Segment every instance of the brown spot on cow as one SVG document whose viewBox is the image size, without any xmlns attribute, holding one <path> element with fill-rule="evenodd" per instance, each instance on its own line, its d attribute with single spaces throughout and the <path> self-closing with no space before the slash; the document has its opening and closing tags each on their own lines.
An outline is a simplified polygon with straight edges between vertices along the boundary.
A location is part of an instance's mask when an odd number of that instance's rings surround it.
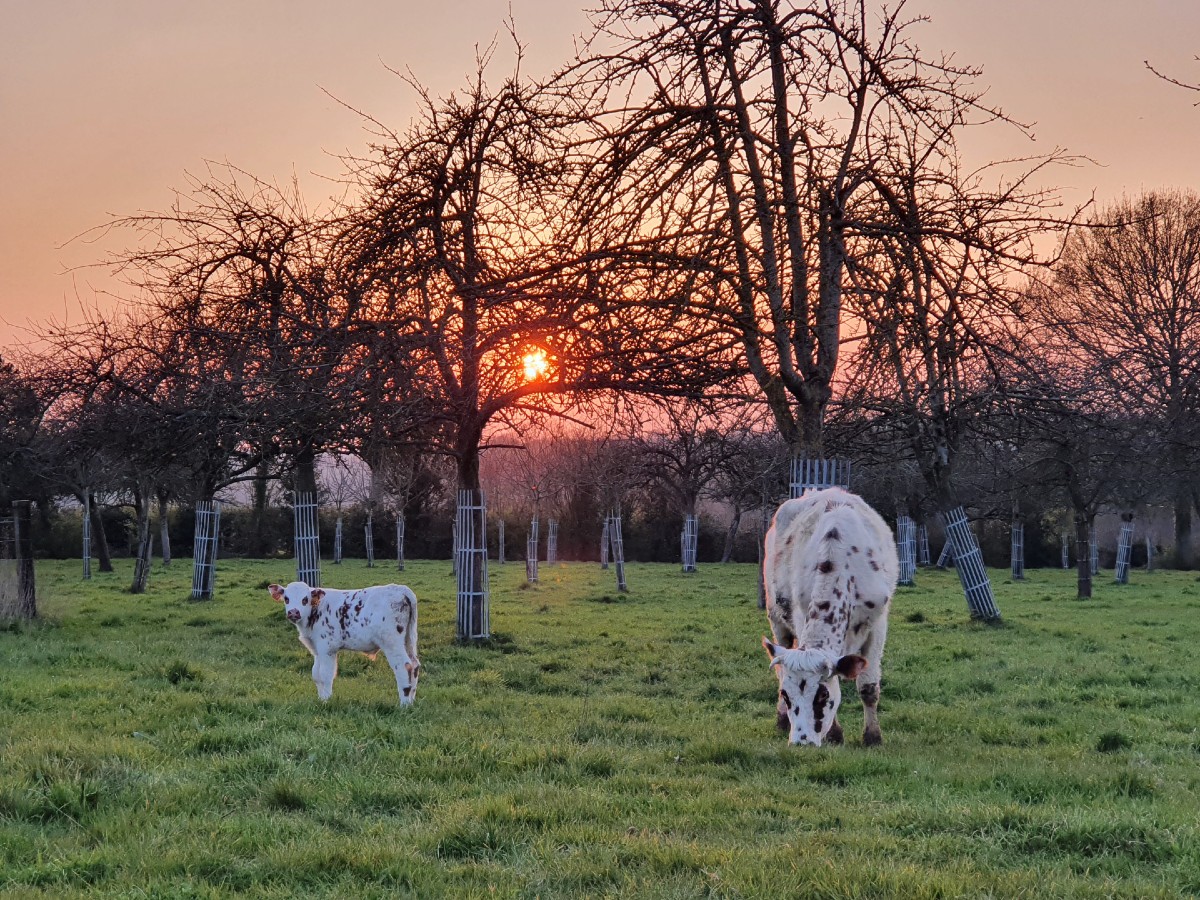
<svg viewBox="0 0 1200 900">
<path fill-rule="evenodd" d="M 817 689 L 814 696 L 813 703 L 814 729 L 817 734 L 821 733 L 826 708 L 829 698 L 829 690 L 824 684 L 820 684 Z"/>
<path fill-rule="evenodd" d="M 859 547 L 852 545 L 850 549 L 852 553 L 856 553 L 861 552 Z"/>
<path fill-rule="evenodd" d="M 878 683 L 870 683 L 859 686 L 859 694 L 864 706 L 873 707 L 878 704 L 879 696 L 879 687 Z"/>
<path fill-rule="evenodd" d="M 873 571 L 879 571 L 880 567 L 873 559 L 870 563 L 870 566 Z"/>
<path fill-rule="evenodd" d="M 399 634 L 403 634 L 404 630 L 404 626 L 400 624 L 397 624 L 396 629 Z"/>
<path fill-rule="evenodd" d="M 829 529 L 825 536 L 825 540 L 830 541 L 840 541 L 840 533 L 836 527 Z"/>
<path fill-rule="evenodd" d="M 817 604 L 817 609 L 821 610 L 822 612 L 827 611 L 832 607 L 830 601 L 822 601 Z"/>
<path fill-rule="evenodd" d="M 854 626 L 853 631 L 855 635 L 859 634 L 866 624 L 865 622 L 859 622 Z"/>
<path fill-rule="evenodd" d="M 876 603 L 873 601 L 867 600 L 864 605 L 869 609 L 873 609 L 876 607 Z"/>
<path fill-rule="evenodd" d="M 826 616 L 824 620 L 825 624 L 832 626 L 836 625 L 837 618 L 834 613 L 831 613 Z"/>
<path fill-rule="evenodd" d="M 827 559 L 816 565 L 816 571 L 817 571 L 823 574 L 829 574 L 834 568 L 834 564 L 832 560 Z"/>
</svg>

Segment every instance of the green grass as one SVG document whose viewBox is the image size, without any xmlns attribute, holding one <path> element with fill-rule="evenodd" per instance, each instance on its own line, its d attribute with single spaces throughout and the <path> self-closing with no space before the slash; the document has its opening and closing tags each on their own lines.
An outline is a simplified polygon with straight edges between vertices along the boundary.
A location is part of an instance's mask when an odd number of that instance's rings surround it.
<svg viewBox="0 0 1200 900">
<path fill-rule="evenodd" d="M 1018 585 L 993 572 L 1003 627 L 971 623 L 953 573 L 919 572 L 917 588 L 901 589 L 894 604 L 880 711 L 886 745 L 868 751 L 860 745 L 861 709 L 851 690 L 843 707 L 846 747 L 791 749 L 774 727 L 774 681 L 758 641 L 765 630 L 752 567 L 708 565 L 692 577 L 671 566 L 630 565 L 628 597 L 595 565 L 543 566 L 541 584 L 526 588 L 521 564 L 493 565 L 492 640 L 486 648 L 455 645 L 453 583 L 448 562 L 412 562 L 404 574 L 352 562 L 323 570 L 334 588 L 401 579 L 419 595 L 422 678 L 414 707 L 401 711 L 386 662 L 345 653 L 330 704 L 317 702 L 308 657 L 264 587 L 290 578 L 291 562 L 222 561 L 216 602 L 190 603 L 188 560 L 154 571 L 148 595 L 128 595 L 129 569 L 81 581 L 78 563 L 38 563 L 45 621 L 0 633 L 0 895 L 162 897 L 712 897 L 735 898 L 1177 897 L 1200 894 L 1200 737 L 1199 584 L 1194 574 L 1157 572 L 1122 588 L 1100 581 L 1093 601 L 1075 601 L 1071 573 L 1036 571 Z"/>
</svg>

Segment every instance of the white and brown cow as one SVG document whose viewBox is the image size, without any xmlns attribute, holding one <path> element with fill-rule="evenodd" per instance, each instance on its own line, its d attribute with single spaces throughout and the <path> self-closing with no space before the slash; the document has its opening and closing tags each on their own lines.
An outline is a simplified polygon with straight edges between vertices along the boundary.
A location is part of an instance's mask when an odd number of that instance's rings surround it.
<svg viewBox="0 0 1200 900">
<path fill-rule="evenodd" d="M 296 581 L 284 587 L 273 583 L 268 589 L 273 599 L 284 604 L 287 619 L 297 626 L 300 641 L 314 657 L 312 675 L 320 700 L 326 701 L 331 697 L 333 681 L 337 673 L 337 655 L 340 650 L 362 651 L 372 658 L 379 650 L 383 651 L 395 675 L 401 705 L 410 705 L 414 699 L 420 667 L 417 651 L 417 598 L 408 587 L 394 584 L 351 590 L 311 588 L 304 582 Z"/>
<path fill-rule="evenodd" d="M 836 718 L 841 698 L 840 678 L 855 679 L 864 707 L 864 745 L 876 745 L 882 742 L 877 713 L 883 653 L 891 598 L 897 582 L 898 562 L 893 534 L 882 519 L 861 497 L 837 488 L 809 492 L 780 506 L 766 537 L 764 571 L 768 617 L 775 640 L 762 639 L 779 681 L 778 724 L 789 731 L 789 743 L 820 746 L 822 742 L 840 743 L 844 737 Z"/>
</svg>

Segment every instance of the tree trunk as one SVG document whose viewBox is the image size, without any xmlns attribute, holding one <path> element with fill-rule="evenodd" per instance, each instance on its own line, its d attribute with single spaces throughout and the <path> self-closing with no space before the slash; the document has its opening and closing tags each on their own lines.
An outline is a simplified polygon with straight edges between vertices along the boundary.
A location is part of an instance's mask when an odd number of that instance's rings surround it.
<svg viewBox="0 0 1200 900">
<path fill-rule="evenodd" d="M 265 460 L 258 464 L 253 481 L 253 511 L 252 515 L 253 543 L 253 552 L 255 556 L 262 558 L 268 556 L 269 552 L 266 516 L 268 495 L 268 483 L 269 467 Z"/>
<path fill-rule="evenodd" d="M 1194 554 L 1192 548 L 1192 521 L 1193 499 L 1189 492 L 1181 491 L 1175 499 L 1174 517 L 1175 531 L 1175 566 L 1180 569 L 1191 569 L 1194 564 Z"/>
<path fill-rule="evenodd" d="M 37 615 L 35 573 L 32 534 L 33 521 L 32 516 L 32 503 L 28 501 L 17 501 L 12 504 L 15 532 L 15 554 L 17 563 L 18 617 L 25 620 L 33 620 Z"/>
<path fill-rule="evenodd" d="M 168 497 L 163 493 L 159 493 L 158 498 L 159 519 L 160 527 L 160 548 L 162 560 L 164 567 L 169 566 L 171 561 L 171 548 L 169 532 L 168 509 Z"/>
<path fill-rule="evenodd" d="M 743 513 L 739 505 L 735 505 L 732 517 L 727 532 L 721 562 L 723 565 L 731 561 L 735 547 L 736 537 L 740 527 L 740 523 Z"/>
<path fill-rule="evenodd" d="M 150 498 L 137 491 L 135 495 L 135 506 L 137 518 L 137 535 L 136 554 L 134 574 L 129 593 L 140 594 L 145 592 L 148 581 L 152 550 L 152 539 L 150 525 Z"/>
<path fill-rule="evenodd" d="M 315 465 L 316 455 L 316 450 L 309 445 L 297 452 L 295 459 L 295 490 L 299 493 L 312 493 L 315 497 L 317 490 L 317 482 Z"/>
<path fill-rule="evenodd" d="M 110 573 L 114 571 L 111 559 L 110 552 L 99 505 L 96 501 L 95 495 L 92 493 L 90 501 L 90 512 L 92 523 L 92 536 L 99 564 L 100 571 Z"/>
<path fill-rule="evenodd" d="M 1092 585 L 1090 531 L 1091 518 L 1085 511 L 1076 510 L 1074 514 L 1075 536 L 1077 563 L 1077 595 L 1079 599 L 1090 599 L 1092 595 Z"/>
</svg>

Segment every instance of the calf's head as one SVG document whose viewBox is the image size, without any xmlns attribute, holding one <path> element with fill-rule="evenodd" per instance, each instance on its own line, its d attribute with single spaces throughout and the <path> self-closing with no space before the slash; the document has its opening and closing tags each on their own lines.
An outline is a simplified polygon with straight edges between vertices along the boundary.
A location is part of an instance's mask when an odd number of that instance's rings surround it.
<svg viewBox="0 0 1200 900">
<path fill-rule="evenodd" d="M 790 725 L 789 744 L 820 746 L 836 718 L 841 699 L 840 678 L 854 679 L 868 664 L 864 657 L 854 654 L 839 657 L 826 650 L 800 647 L 791 649 L 776 645 L 764 636 L 763 644 L 778 678 L 780 703 L 786 709 Z"/>
<path fill-rule="evenodd" d="M 283 603 L 287 619 L 294 623 L 298 623 L 307 618 L 311 611 L 316 608 L 324 594 L 323 590 L 319 588 L 311 588 L 303 582 L 296 581 L 289 584 L 285 587 L 275 584 L 269 585 L 268 589 L 273 600 Z"/>
</svg>

